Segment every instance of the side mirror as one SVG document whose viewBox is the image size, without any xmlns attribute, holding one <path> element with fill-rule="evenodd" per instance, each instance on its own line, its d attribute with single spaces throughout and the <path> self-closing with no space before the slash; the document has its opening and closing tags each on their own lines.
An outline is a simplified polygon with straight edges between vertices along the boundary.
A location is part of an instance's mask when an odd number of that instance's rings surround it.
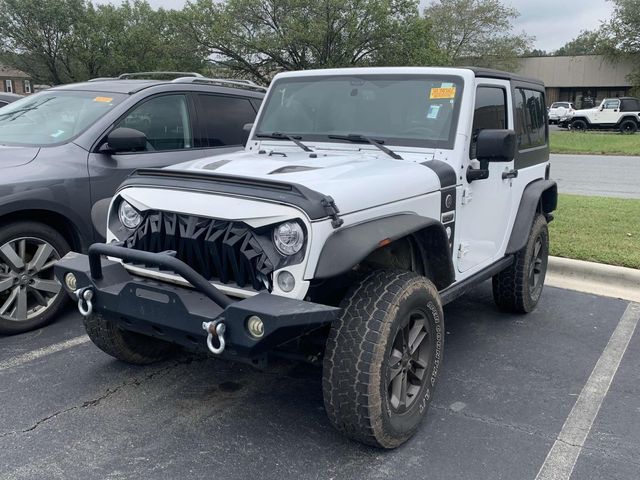
<svg viewBox="0 0 640 480">
<path fill-rule="evenodd" d="M 147 137 L 143 132 L 131 128 L 121 127 L 113 130 L 107 135 L 106 144 L 100 149 L 103 151 L 107 151 L 114 154 L 127 152 L 146 151 Z"/>
<path fill-rule="evenodd" d="M 243 125 L 243 131 L 249 133 L 252 129 L 254 124 L 252 123 L 247 123 Z"/>
<path fill-rule="evenodd" d="M 476 157 L 481 163 L 486 162 L 508 162 L 514 159 L 516 151 L 516 136 L 514 130 L 494 130 L 486 129 L 479 132 L 477 137 L 476 150 Z"/>
<path fill-rule="evenodd" d="M 468 168 L 466 176 L 469 183 L 478 180 L 489 178 L 489 162 L 508 162 L 514 159 L 516 151 L 516 136 L 513 130 L 484 129 L 478 132 L 476 139 L 476 157 L 480 164 L 480 168 Z"/>
</svg>

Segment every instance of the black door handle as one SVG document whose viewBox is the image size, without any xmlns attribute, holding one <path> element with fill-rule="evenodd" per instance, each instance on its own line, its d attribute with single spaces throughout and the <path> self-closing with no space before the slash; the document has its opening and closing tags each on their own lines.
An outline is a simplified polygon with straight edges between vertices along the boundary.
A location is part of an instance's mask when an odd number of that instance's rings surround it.
<svg viewBox="0 0 640 480">
<path fill-rule="evenodd" d="M 503 180 L 508 179 L 518 178 L 518 170 L 516 169 L 511 169 L 513 170 L 505 171 L 502 174 L 502 178 Z"/>
</svg>

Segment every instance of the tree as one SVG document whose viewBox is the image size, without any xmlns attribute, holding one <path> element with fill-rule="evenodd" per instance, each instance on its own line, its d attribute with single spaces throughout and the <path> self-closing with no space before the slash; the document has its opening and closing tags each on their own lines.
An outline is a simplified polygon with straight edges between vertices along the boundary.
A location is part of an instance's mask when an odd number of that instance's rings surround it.
<svg viewBox="0 0 640 480">
<path fill-rule="evenodd" d="M 431 3 L 424 11 L 425 17 L 431 20 L 435 40 L 447 64 L 454 65 L 466 64 L 507 69 L 516 69 L 518 62 L 517 58 L 528 51 L 533 39 L 524 33 L 516 34 L 512 33 L 512 21 L 519 16 L 517 10 L 505 6 L 498 0 L 438 0 Z"/>
<path fill-rule="evenodd" d="M 578 36 L 554 52 L 554 55 L 559 56 L 592 55 L 606 54 L 610 46 L 609 38 L 608 40 L 602 30 L 589 31 L 583 30 Z"/>
<path fill-rule="evenodd" d="M 89 0 L 0 0 L 0 36 L 3 40 L 0 55 L 0 60 L 27 72 L 41 83 L 56 84 L 103 76 L 114 76 L 125 71 L 172 70 L 200 71 L 206 66 L 206 55 L 193 46 L 181 30 L 177 11 L 155 10 L 144 0 L 126 1 L 118 6 L 107 4 L 95 7 Z"/>
<path fill-rule="evenodd" d="M 187 5 L 183 12 L 184 29 L 191 35 L 193 43 L 206 51 L 214 65 L 238 75 L 249 76 L 266 83 L 279 71 L 329 67 L 404 64 L 430 64 L 437 56 L 430 34 L 430 23 L 419 17 L 417 0 L 228 0 L 225 4 L 211 0 L 198 0 Z"/>
</svg>

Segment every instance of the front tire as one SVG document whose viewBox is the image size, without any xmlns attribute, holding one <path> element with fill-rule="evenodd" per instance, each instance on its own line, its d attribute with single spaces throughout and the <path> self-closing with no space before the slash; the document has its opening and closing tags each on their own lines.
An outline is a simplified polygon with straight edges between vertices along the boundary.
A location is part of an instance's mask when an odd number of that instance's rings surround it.
<svg viewBox="0 0 640 480">
<path fill-rule="evenodd" d="M 537 214 L 535 218 L 525 247 L 516 254 L 514 261 L 509 267 L 493 277 L 493 296 L 495 302 L 501 310 L 516 313 L 529 313 L 536 307 L 541 295 L 547 270 L 549 247 L 549 237 L 546 219 L 543 215 Z"/>
<path fill-rule="evenodd" d="M 171 343 L 123 329 L 99 314 L 95 313 L 83 318 L 86 331 L 92 342 L 104 352 L 121 361 L 137 365 L 145 365 L 161 361 L 171 357 L 177 351 L 177 347 Z"/>
<path fill-rule="evenodd" d="M 42 327 L 54 320 L 56 315 L 64 306 L 67 296 L 54 275 L 53 265 L 70 250 L 68 243 L 60 233 L 47 225 L 35 222 L 24 221 L 12 223 L 0 227 L 0 334 L 18 334 Z"/>
<path fill-rule="evenodd" d="M 366 444 L 383 448 L 395 448 L 409 439 L 417 430 L 432 398 L 443 353 L 443 314 L 441 302 L 436 288 L 430 280 L 410 272 L 377 270 L 370 274 L 349 291 L 342 303 L 343 313 L 333 324 L 327 341 L 323 369 L 323 388 L 325 408 L 333 426 L 348 437 Z"/>
</svg>

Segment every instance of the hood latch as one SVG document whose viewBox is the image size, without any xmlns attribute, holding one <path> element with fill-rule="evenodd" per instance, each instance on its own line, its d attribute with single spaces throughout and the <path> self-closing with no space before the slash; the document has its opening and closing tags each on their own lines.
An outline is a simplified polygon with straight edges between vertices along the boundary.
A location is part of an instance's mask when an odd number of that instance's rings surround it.
<svg viewBox="0 0 640 480">
<path fill-rule="evenodd" d="M 336 229 L 343 225 L 344 220 L 339 217 L 340 212 L 333 199 L 331 196 L 326 196 L 321 199 L 321 204 L 324 209 L 326 213 L 332 220 L 331 224 L 334 229 Z"/>
</svg>

